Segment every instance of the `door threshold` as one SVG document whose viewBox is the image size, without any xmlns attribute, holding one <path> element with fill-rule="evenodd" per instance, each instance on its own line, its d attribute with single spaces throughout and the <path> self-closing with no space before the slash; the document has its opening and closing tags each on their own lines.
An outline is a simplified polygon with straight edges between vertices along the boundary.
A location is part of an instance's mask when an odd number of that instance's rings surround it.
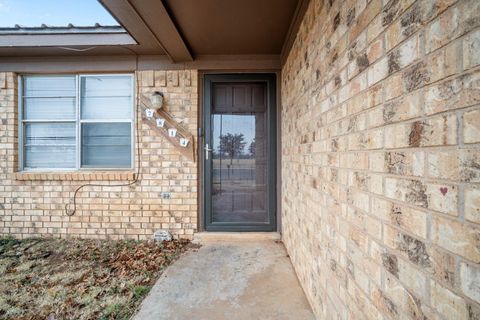
<svg viewBox="0 0 480 320">
<path fill-rule="evenodd" d="M 277 240 L 281 240 L 281 234 L 278 232 L 199 232 L 194 234 L 193 242 L 198 243 L 206 242 L 225 241 L 254 241 Z"/>
</svg>

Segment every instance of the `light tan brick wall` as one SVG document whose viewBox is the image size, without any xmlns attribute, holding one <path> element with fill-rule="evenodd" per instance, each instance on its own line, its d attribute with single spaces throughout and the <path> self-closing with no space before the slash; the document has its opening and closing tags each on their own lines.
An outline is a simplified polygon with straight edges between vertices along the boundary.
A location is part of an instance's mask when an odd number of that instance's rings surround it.
<svg viewBox="0 0 480 320">
<path fill-rule="evenodd" d="M 73 217 L 67 217 L 64 208 L 66 203 L 71 203 L 74 190 L 83 183 L 124 184 L 132 180 L 134 171 L 112 172 L 103 171 L 68 173 L 55 172 L 38 174 L 28 174 L 18 173 L 18 96 L 17 74 L 0 72 L 0 234 L 8 234 L 18 237 L 49 235 L 60 236 L 78 236 L 86 238 L 127 238 L 142 239 L 151 237 L 156 229 L 169 229 L 176 237 L 191 238 L 197 227 L 197 164 L 185 158 L 160 134 L 141 121 L 141 114 L 137 113 L 137 124 L 139 126 L 141 173 L 138 182 L 130 186 L 114 187 L 99 187 L 87 186 L 78 193 L 77 211 Z M 183 70 L 181 71 L 144 71 L 136 73 L 139 92 L 148 96 L 154 91 L 162 91 L 165 95 L 165 109 L 196 137 L 198 116 L 197 70 Z M 171 192 L 171 199 L 162 199 L 162 192 Z"/>
<path fill-rule="evenodd" d="M 282 218 L 283 238 L 300 280 L 319 319 L 480 319 L 480 309 L 480 0 L 405 0 L 324 0 L 312 0 L 282 72 Z"/>
</svg>

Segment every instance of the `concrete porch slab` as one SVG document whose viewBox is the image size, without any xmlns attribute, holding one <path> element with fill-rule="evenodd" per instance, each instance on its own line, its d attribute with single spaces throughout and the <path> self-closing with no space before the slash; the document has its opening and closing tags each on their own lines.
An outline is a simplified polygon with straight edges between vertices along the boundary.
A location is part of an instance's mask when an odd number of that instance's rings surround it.
<svg viewBox="0 0 480 320">
<path fill-rule="evenodd" d="M 280 241 L 264 240 L 262 241 L 252 241 L 206 242 L 198 250 L 187 253 L 166 270 L 143 302 L 134 319 L 193 319 L 202 320 L 227 319 L 231 320 L 240 319 L 315 319 L 283 245 Z"/>
</svg>

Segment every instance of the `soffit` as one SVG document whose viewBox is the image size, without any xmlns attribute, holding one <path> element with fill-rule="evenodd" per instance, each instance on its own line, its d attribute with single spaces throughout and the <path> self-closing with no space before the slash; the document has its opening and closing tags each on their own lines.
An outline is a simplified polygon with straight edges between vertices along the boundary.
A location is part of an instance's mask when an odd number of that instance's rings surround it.
<svg viewBox="0 0 480 320">
<path fill-rule="evenodd" d="M 164 0 L 163 2 L 176 26 L 194 55 L 205 55 L 280 54 L 286 36 L 299 0 L 201 0 Z"/>
</svg>

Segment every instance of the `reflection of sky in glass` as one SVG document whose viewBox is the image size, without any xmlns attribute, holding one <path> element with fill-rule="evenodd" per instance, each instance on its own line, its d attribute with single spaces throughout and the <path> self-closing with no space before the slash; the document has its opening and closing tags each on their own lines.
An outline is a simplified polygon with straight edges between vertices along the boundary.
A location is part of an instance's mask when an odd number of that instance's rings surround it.
<svg viewBox="0 0 480 320">
<path fill-rule="evenodd" d="M 232 115 L 224 114 L 222 115 L 213 115 L 213 146 L 216 152 L 220 143 L 220 135 L 224 135 L 229 133 L 234 134 L 244 134 L 245 147 L 243 153 L 248 153 L 248 149 L 251 143 L 255 137 L 255 115 Z"/>
</svg>

